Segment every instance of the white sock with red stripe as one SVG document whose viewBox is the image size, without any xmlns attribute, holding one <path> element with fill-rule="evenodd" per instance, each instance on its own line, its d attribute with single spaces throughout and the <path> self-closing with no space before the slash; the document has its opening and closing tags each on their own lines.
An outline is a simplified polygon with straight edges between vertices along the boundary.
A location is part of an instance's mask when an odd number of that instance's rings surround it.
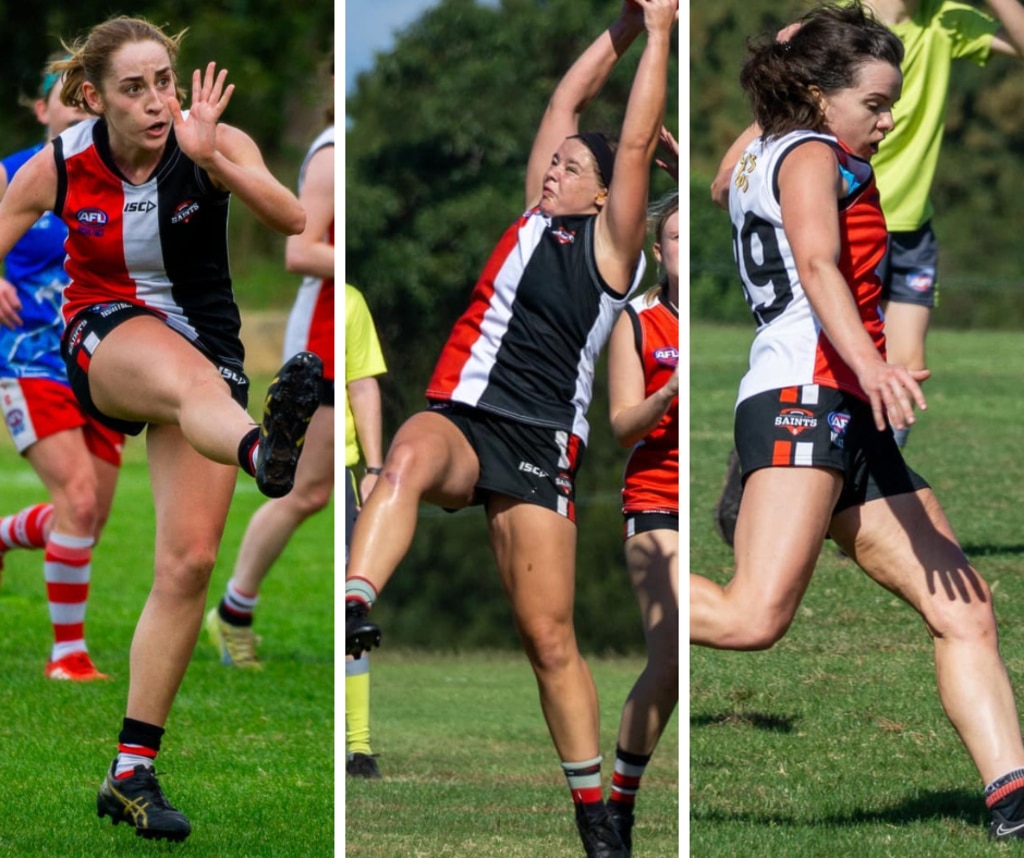
<svg viewBox="0 0 1024 858">
<path fill-rule="evenodd" d="M 87 651 L 84 636 L 84 624 L 91 573 L 91 554 L 94 541 L 93 537 L 76 537 L 53 532 L 46 543 L 44 570 L 50 616 L 54 631 L 54 644 L 50 661 L 56 661 L 72 653 Z"/>
<path fill-rule="evenodd" d="M 577 762 L 562 761 L 561 765 L 565 774 L 573 798 L 574 804 L 592 807 L 603 806 L 603 799 L 601 781 L 601 765 L 602 759 L 600 755 L 593 759 Z"/>
<path fill-rule="evenodd" d="M 222 620 L 231 625 L 242 626 L 251 626 L 255 609 L 258 602 L 258 594 L 248 594 L 238 589 L 231 578 L 228 583 L 223 597 L 218 607 L 218 613 Z"/>
<path fill-rule="evenodd" d="M 13 548 L 43 548 L 46 543 L 45 529 L 52 518 L 53 507 L 51 503 L 33 505 L 12 515 L 0 517 L 0 553 Z"/>
<path fill-rule="evenodd" d="M 617 747 L 610 794 L 608 805 L 610 810 L 617 810 L 623 813 L 631 813 L 634 807 L 636 795 L 640 787 L 640 783 L 652 755 L 633 754 Z"/>
<path fill-rule="evenodd" d="M 114 779 L 123 779 L 133 776 L 135 767 L 140 765 L 148 769 L 153 769 L 161 744 L 164 729 L 155 725 L 125 717 L 118 739 L 118 753 L 114 766 Z"/>
</svg>

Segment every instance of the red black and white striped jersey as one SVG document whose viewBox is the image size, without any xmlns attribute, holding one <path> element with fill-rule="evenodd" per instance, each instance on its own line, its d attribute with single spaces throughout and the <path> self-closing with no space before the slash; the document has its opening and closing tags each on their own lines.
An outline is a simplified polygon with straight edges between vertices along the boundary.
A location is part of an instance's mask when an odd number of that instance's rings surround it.
<svg viewBox="0 0 1024 858">
<path fill-rule="evenodd" d="M 305 276 L 300 286 L 288 320 L 284 342 L 284 360 L 301 351 L 310 351 L 318 355 L 324 362 L 324 379 L 333 380 L 335 376 L 334 321 L 334 279 Z M 298 187 L 300 194 L 305 180 L 306 168 L 314 154 L 327 147 L 333 148 L 335 143 L 334 126 L 329 126 L 313 141 L 300 169 Z M 324 240 L 334 246 L 334 221 L 332 220 Z"/>
<path fill-rule="evenodd" d="M 594 252 L 594 215 L 546 217 L 534 208 L 519 218 L 504 234 L 489 259 L 473 291 L 469 307 L 454 326 L 425 393 L 430 400 L 452 400 L 531 424 L 566 430 L 586 441 L 590 430 L 585 415 L 592 397 L 595 362 L 628 298 L 613 291 L 598 273 Z M 646 263 L 641 253 L 629 292 L 640 282 Z"/>
<path fill-rule="evenodd" d="M 800 130 L 767 141 L 758 137 L 746 150 L 734 170 L 729 198 L 736 259 L 746 296 L 758 326 L 750 354 L 750 369 L 741 382 L 738 402 L 767 390 L 811 384 L 842 390 L 863 399 L 867 398 L 855 376 L 828 339 L 802 287 L 783 225 L 778 183 L 779 170 L 786 156 L 799 146 L 811 141 L 822 141 L 834 148 L 846 192 L 838 201 L 841 245 L 838 265 L 855 300 L 863 324 L 881 355 L 885 354 L 883 319 L 880 306 L 881 286 L 876 270 L 886 251 L 887 232 L 870 163 L 853 155 L 833 136 Z"/>
<path fill-rule="evenodd" d="M 634 446 L 626 465 L 622 495 L 624 513 L 659 512 L 678 512 L 679 496 L 679 413 L 677 396 L 654 430 Z M 670 379 L 678 364 L 679 352 L 679 319 L 677 310 L 670 306 L 663 293 L 651 298 L 644 294 L 632 300 L 625 310 L 633 328 L 635 346 L 643 368 L 646 398 L 662 388 Z"/>
<path fill-rule="evenodd" d="M 229 194 L 215 188 L 207 174 L 179 150 L 172 128 L 162 159 L 147 182 L 135 185 L 127 181 L 113 163 L 105 121 L 95 118 L 72 126 L 53 141 L 59 186 L 54 210 L 68 227 L 66 270 L 70 278 L 62 307 L 65 323 L 86 307 L 109 302 L 123 301 L 149 308 L 191 341 L 200 341 L 221 355 L 226 344 L 237 340 L 241 322 L 231 287 L 227 241 Z M 229 348 L 229 354 L 240 350 L 240 344 Z"/>
</svg>

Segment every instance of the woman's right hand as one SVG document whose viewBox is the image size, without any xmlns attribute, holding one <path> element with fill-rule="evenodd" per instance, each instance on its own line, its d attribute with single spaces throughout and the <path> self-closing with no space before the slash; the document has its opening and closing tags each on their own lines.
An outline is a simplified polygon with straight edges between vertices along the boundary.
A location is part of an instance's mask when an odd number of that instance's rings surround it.
<svg viewBox="0 0 1024 858">
<path fill-rule="evenodd" d="M 13 330 L 18 328 L 23 324 L 19 314 L 22 306 L 14 286 L 7 279 L 0 278 L 0 323 Z"/>
</svg>

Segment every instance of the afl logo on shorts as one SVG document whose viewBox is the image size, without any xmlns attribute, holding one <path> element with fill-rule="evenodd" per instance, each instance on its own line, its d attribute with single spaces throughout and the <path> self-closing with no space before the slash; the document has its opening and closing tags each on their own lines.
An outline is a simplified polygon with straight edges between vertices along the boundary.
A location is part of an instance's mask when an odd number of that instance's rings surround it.
<svg viewBox="0 0 1024 858">
<path fill-rule="evenodd" d="M 907 276 L 907 283 L 910 288 L 917 292 L 924 293 L 929 292 L 932 288 L 934 280 L 934 271 L 931 269 L 918 269 Z"/>
<path fill-rule="evenodd" d="M 827 417 L 827 420 L 831 430 L 831 443 L 839 448 L 843 448 L 844 444 L 845 435 L 850 419 L 850 414 L 843 412 L 830 412 Z"/>
<path fill-rule="evenodd" d="M 813 412 L 798 408 L 784 408 L 775 419 L 775 426 L 786 429 L 791 435 L 796 436 L 808 429 L 813 429 L 817 427 L 818 422 Z"/>
<path fill-rule="evenodd" d="M 13 409 L 7 413 L 6 420 L 12 437 L 17 437 L 26 427 L 23 410 L 19 409 Z"/>
</svg>

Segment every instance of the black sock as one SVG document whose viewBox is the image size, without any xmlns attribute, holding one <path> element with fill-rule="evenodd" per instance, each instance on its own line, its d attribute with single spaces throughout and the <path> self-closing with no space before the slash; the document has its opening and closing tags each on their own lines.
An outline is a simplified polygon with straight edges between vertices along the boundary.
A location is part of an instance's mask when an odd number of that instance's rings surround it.
<svg viewBox="0 0 1024 858">
<path fill-rule="evenodd" d="M 240 466 L 244 472 L 251 476 L 255 476 L 253 451 L 259 440 L 260 435 L 260 431 L 259 427 L 254 427 L 244 436 L 239 444 L 237 456 Z"/>
</svg>

